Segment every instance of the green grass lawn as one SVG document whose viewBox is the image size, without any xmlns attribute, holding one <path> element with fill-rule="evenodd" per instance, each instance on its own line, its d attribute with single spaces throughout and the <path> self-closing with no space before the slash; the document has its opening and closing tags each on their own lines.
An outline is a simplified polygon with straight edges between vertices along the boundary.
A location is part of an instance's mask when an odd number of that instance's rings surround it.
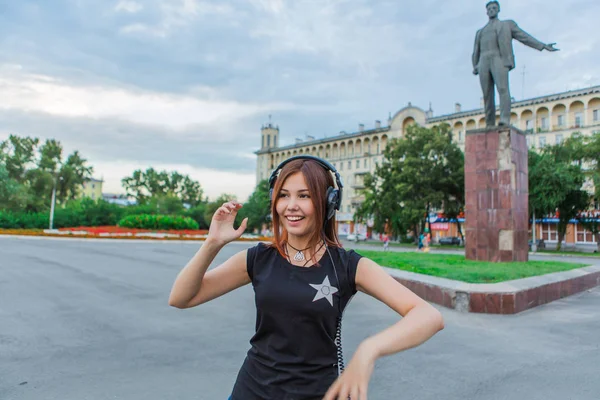
<svg viewBox="0 0 600 400">
<path fill-rule="evenodd" d="M 494 283 L 574 269 L 588 266 L 585 264 L 549 261 L 538 261 L 503 263 L 496 263 L 468 260 L 461 255 L 410 253 L 357 250 L 359 254 L 369 258 L 383 266 L 423 274 L 472 283 Z"/>
<path fill-rule="evenodd" d="M 536 253 L 552 254 L 550 255 L 561 256 L 572 256 L 593 257 L 600 258 L 600 254 L 598 253 L 594 253 L 578 251 L 570 250 L 563 250 L 559 251 L 553 250 L 538 249 Z"/>
</svg>

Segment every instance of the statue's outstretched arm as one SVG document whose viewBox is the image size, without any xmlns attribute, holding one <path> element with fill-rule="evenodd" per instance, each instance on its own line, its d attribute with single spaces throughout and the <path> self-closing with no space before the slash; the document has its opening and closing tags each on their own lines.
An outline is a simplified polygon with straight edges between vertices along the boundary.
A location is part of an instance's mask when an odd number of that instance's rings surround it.
<svg viewBox="0 0 600 400">
<path fill-rule="evenodd" d="M 554 43 L 548 45 L 538 40 L 520 28 L 518 26 L 514 21 L 511 21 L 511 29 L 512 37 L 516 40 L 528 46 L 541 51 L 545 49 L 549 51 L 556 51 L 559 50 L 553 47 Z"/>
</svg>

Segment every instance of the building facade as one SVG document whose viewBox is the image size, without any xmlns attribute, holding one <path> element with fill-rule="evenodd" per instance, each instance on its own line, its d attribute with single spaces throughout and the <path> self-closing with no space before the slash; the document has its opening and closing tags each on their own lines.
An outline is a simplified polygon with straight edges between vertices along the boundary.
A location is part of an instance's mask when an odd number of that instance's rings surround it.
<svg viewBox="0 0 600 400">
<path fill-rule="evenodd" d="M 391 139 L 403 137 L 408 125 L 415 124 L 431 127 L 445 123 L 452 127 L 454 141 L 464 151 L 466 131 L 485 127 L 485 117 L 483 107 L 475 110 L 463 111 L 460 104 L 456 104 L 454 113 L 435 117 L 431 108 L 424 110 L 410 103 L 388 118 L 386 125 L 377 120 L 372 128 L 366 129 L 361 123 L 356 132 L 348 133 L 342 132 L 335 136 L 317 139 L 309 136 L 307 140 L 296 139 L 294 144 L 279 147 L 279 127 L 270 123 L 261 127 L 261 148 L 257 152 L 257 162 L 256 177 L 257 183 L 269 177 L 273 169 L 281 162 L 290 157 L 301 154 L 313 155 L 327 160 L 334 165 L 341 175 L 344 186 L 344 190 L 341 209 L 337 216 L 340 234 L 350 233 L 356 230 L 363 234 L 367 227 L 354 227 L 352 220 L 357 207 L 364 200 L 358 191 L 364 188 L 363 179 L 365 174 L 374 172 L 376 164 L 382 161 L 383 151 Z M 587 136 L 600 131 L 600 85 L 583 89 L 570 91 L 514 102 L 512 103 L 511 124 L 526 133 L 528 146 L 534 149 L 561 142 L 577 131 Z"/>
<path fill-rule="evenodd" d="M 96 199 L 102 198 L 102 194 L 103 180 L 101 179 L 90 178 L 83 183 L 81 187 L 81 191 L 80 192 L 79 197 L 83 198 L 84 197 L 88 197 L 94 200 L 98 200 Z"/>
</svg>

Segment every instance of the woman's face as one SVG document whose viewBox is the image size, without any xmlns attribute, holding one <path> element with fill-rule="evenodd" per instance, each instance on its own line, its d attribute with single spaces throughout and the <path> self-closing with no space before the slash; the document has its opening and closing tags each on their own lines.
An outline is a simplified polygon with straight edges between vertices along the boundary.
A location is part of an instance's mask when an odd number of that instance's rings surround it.
<svg viewBox="0 0 600 400">
<path fill-rule="evenodd" d="M 287 231 L 289 235 L 300 237 L 310 235 L 314 227 L 315 210 L 311 199 L 311 195 L 303 175 L 300 171 L 287 178 L 278 194 L 276 209 L 282 225 Z"/>
</svg>

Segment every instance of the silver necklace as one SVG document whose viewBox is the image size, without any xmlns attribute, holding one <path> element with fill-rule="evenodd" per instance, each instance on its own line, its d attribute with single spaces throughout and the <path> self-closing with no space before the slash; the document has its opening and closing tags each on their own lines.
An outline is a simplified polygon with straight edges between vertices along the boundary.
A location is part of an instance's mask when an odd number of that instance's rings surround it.
<svg viewBox="0 0 600 400">
<path fill-rule="evenodd" d="M 297 261 L 301 261 L 305 260 L 305 257 L 303 251 L 304 251 L 310 248 L 310 246 L 306 248 L 301 250 L 299 249 L 297 249 L 288 242 L 287 245 L 293 249 L 296 250 L 296 254 L 294 255 L 293 260 Z"/>
</svg>

